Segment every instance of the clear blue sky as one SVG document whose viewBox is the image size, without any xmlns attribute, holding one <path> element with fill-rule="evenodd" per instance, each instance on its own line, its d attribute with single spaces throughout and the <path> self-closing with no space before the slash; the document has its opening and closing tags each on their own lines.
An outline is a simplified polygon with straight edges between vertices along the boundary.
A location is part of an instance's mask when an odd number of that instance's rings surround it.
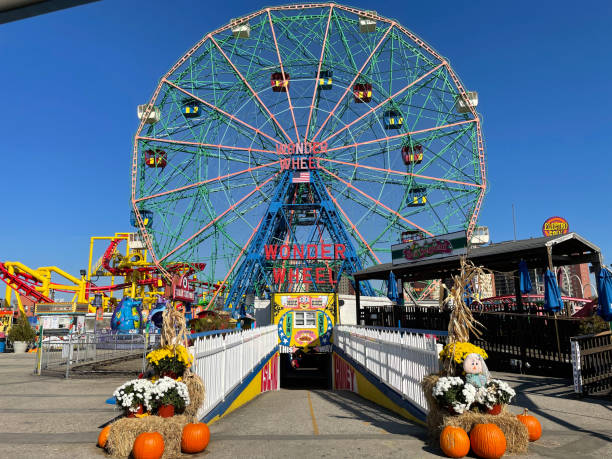
<svg viewBox="0 0 612 459">
<path fill-rule="evenodd" d="M 131 230 L 128 223 L 132 137 L 137 127 L 136 106 L 149 100 L 159 78 L 203 35 L 235 18 L 276 2 L 272 0 L 263 3 L 237 0 L 230 2 L 105 0 L 91 4 L 0 26 L 2 135 L 0 143 L 3 199 L 0 235 L 0 260 L 21 261 L 32 266 L 57 265 L 75 274 L 86 266 L 89 236 Z M 601 247 L 608 263 L 612 257 L 611 208 L 612 73 L 612 3 L 605 1 L 521 1 L 505 2 L 477 1 L 454 3 L 442 0 L 424 2 L 355 0 L 349 3 L 396 19 L 447 57 L 467 88 L 479 91 L 487 149 L 489 190 L 479 222 L 490 227 L 493 242 L 513 238 L 511 204 L 516 203 L 519 238 L 540 236 L 543 220 L 552 215 L 567 217 L 571 228 Z"/>
</svg>

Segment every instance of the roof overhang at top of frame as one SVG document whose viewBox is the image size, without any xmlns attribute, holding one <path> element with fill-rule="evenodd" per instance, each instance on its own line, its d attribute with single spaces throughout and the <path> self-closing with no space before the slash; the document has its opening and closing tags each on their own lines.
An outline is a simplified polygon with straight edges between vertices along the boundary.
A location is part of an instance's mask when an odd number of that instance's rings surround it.
<svg viewBox="0 0 612 459">
<path fill-rule="evenodd" d="M 100 0 L 0 0 L 0 24 L 11 22 L 72 7 Z"/>
<path fill-rule="evenodd" d="M 601 262 L 600 248 L 576 233 L 570 233 L 565 235 L 533 238 L 515 241 L 509 241 L 478 247 L 472 247 L 468 249 L 467 259 L 471 260 L 476 266 L 481 266 L 492 270 L 505 272 L 516 271 L 521 260 L 525 260 L 529 268 L 546 268 L 549 263 L 549 249 L 552 263 L 556 266 L 562 266 L 576 264 Z M 459 271 L 460 267 L 460 256 L 449 257 L 396 265 L 389 263 L 382 264 L 370 267 L 354 274 L 355 279 L 360 281 L 371 280 L 388 280 L 391 271 L 406 282 L 447 278 Z"/>
</svg>

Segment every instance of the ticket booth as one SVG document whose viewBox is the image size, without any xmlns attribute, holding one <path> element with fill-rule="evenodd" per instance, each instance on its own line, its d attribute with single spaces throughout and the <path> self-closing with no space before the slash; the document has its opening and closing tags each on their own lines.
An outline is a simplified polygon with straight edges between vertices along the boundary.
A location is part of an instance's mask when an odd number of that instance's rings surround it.
<svg viewBox="0 0 612 459">
<path fill-rule="evenodd" d="M 39 323 L 43 328 L 43 334 L 79 334 L 85 332 L 85 318 L 89 307 L 88 303 L 66 302 L 58 303 L 36 303 L 35 308 L 35 314 L 38 319 Z"/>
</svg>

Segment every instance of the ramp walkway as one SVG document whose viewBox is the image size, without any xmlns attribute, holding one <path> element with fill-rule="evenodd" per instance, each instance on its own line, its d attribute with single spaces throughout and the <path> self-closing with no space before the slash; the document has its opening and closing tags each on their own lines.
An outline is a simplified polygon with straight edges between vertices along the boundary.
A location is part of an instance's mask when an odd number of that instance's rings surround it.
<svg viewBox="0 0 612 459">
<path fill-rule="evenodd" d="M 331 457 L 337 458 L 376 457 L 441 457 L 426 445 L 426 433 L 425 429 L 388 410 L 347 391 L 305 390 L 281 390 L 263 394 L 210 426 L 212 441 L 207 450 L 212 457 L 219 458 L 251 457 L 256 458 L 290 457 L 295 458 Z"/>
</svg>

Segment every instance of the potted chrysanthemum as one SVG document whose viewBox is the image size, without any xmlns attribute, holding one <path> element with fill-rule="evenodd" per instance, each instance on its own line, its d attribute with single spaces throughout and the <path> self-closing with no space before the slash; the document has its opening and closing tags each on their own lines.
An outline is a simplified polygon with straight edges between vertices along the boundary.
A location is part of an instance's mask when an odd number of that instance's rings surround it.
<svg viewBox="0 0 612 459">
<path fill-rule="evenodd" d="M 169 417 L 174 416 L 175 412 L 181 413 L 190 402 L 189 393 L 186 384 L 180 382 L 168 377 L 163 377 L 154 383 L 151 392 L 154 405 L 157 410 L 157 414 L 162 417 Z"/>
<path fill-rule="evenodd" d="M 445 409 L 451 414 L 461 414 L 469 410 L 474 402 L 477 390 L 474 386 L 465 383 L 463 379 L 459 377 L 440 377 L 431 391 L 439 406 Z"/>
<path fill-rule="evenodd" d="M 117 388 L 113 393 L 118 405 L 123 408 L 127 417 L 134 417 L 153 410 L 153 392 L 152 394 L 153 384 L 151 381 L 144 379 L 135 379 L 127 382 Z"/>
<path fill-rule="evenodd" d="M 150 364 L 158 375 L 162 377 L 166 376 L 175 379 L 182 376 L 185 370 L 190 367 L 193 361 L 193 357 L 185 347 L 181 345 L 177 345 L 175 346 L 164 346 L 154 350 L 147 354 L 147 359 Z"/>
<path fill-rule="evenodd" d="M 515 395 L 515 391 L 506 383 L 500 380 L 495 379 L 491 379 L 485 386 L 478 389 L 476 395 L 475 399 L 476 404 L 480 406 L 482 411 L 495 415 L 499 414 L 501 411 L 503 406 L 509 403 Z"/>
</svg>

